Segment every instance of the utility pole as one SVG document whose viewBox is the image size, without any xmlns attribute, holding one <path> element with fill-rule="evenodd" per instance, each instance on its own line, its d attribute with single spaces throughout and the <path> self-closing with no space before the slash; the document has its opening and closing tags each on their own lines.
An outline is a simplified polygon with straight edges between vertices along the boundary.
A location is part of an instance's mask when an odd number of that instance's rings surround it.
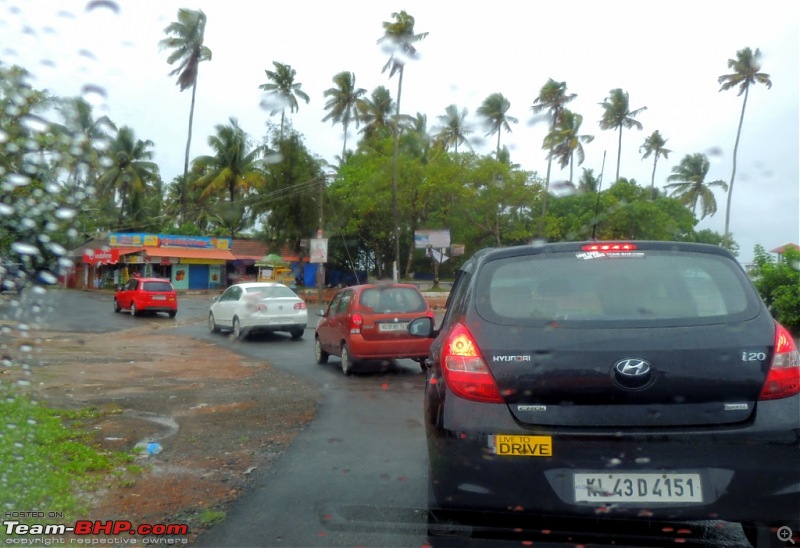
<svg viewBox="0 0 800 548">
<path fill-rule="evenodd" d="M 325 184 L 325 175 L 320 178 L 320 184 L 318 204 L 319 215 L 318 213 L 319 220 L 318 221 L 317 238 L 323 238 L 323 229 L 324 225 L 323 214 L 323 203 Z M 324 271 L 324 263 L 320 262 L 317 269 L 318 304 L 322 305 L 323 301 Z"/>
</svg>

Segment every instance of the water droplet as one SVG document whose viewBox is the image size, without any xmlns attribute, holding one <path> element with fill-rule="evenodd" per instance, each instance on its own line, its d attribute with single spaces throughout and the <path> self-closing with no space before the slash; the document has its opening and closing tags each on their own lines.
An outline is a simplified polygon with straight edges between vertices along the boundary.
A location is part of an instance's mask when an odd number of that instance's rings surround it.
<svg viewBox="0 0 800 548">
<path fill-rule="evenodd" d="M 111 11 L 116 14 L 119 14 L 120 10 L 119 6 L 116 3 L 109 0 L 91 0 L 86 7 L 86 11 L 89 12 L 96 9 L 107 9 Z"/>
</svg>

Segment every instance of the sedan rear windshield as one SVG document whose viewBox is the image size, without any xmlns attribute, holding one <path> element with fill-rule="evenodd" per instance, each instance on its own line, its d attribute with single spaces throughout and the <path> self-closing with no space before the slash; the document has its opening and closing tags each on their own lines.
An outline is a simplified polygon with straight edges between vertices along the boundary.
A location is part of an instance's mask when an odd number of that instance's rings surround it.
<svg viewBox="0 0 800 548">
<path fill-rule="evenodd" d="M 427 307 L 426 302 L 419 292 L 412 288 L 406 287 L 394 287 L 392 288 L 373 288 L 364 290 L 361 294 L 360 305 L 371 308 L 375 313 L 384 313 L 393 312 L 397 313 L 412 312 L 424 312 Z"/>
<path fill-rule="evenodd" d="M 264 286 L 262 287 L 251 287 L 246 289 L 247 295 L 250 296 L 254 296 L 260 298 L 296 298 L 297 296 L 290 288 L 283 286 Z"/>
<path fill-rule="evenodd" d="M 168 282 L 160 282 L 155 281 L 151 282 L 143 282 L 143 291 L 150 292 L 170 292 L 174 291 L 172 285 Z"/>
<path fill-rule="evenodd" d="M 745 319 L 756 315 L 760 308 L 751 284 L 737 264 L 721 256 L 699 253 L 647 251 L 624 256 L 596 258 L 574 253 L 524 255 L 489 261 L 479 273 L 477 306 L 479 314 L 490 321 L 509 324 L 539 324 L 555 321 L 596 323 L 619 322 L 634 324 L 694 325 Z"/>
</svg>

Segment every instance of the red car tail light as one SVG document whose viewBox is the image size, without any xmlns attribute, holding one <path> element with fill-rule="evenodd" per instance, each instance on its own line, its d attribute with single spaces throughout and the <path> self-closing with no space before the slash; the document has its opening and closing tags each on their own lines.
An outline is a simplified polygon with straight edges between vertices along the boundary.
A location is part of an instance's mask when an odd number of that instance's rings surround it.
<svg viewBox="0 0 800 548">
<path fill-rule="evenodd" d="M 800 354 L 790 333 L 782 326 L 776 322 L 776 330 L 774 348 L 774 354 L 769 371 L 760 395 L 760 400 L 766 400 L 786 398 L 800 393 Z"/>
<path fill-rule="evenodd" d="M 306 302 L 302 301 L 295 304 L 294 307 L 295 310 L 302 310 L 307 308 Z"/>
<path fill-rule="evenodd" d="M 349 332 L 352 334 L 360 334 L 361 330 L 364 320 L 362 314 L 353 313 L 350 318 Z"/>
<path fill-rule="evenodd" d="M 490 403 L 502 403 L 503 399 L 493 377 L 479 351 L 472 335 L 463 324 L 456 324 L 445 339 L 442 352 L 442 367 L 444 378 L 449 388 L 457 395 L 468 400 Z"/>
</svg>

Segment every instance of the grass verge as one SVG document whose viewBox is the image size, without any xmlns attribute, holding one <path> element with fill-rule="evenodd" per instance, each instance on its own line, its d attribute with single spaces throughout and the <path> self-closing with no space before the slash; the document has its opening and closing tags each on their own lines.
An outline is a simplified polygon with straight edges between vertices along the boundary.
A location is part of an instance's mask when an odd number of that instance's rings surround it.
<svg viewBox="0 0 800 548">
<path fill-rule="evenodd" d="M 130 453 L 103 451 L 93 439 L 93 432 L 87 427 L 91 422 L 108 413 L 94 408 L 74 410 L 54 409 L 42 405 L 28 395 L 17 391 L 10 385 L 0 385 L 0 464 L 0 491 L 3 495 L 3 512 L 43 512 L 43 518 L 20 519 L 21 524 L 29 521 L 42 523 L 51 512 L 61 516 L 54 521 L 63 521 L 87 511 L 88 499 L 85 495 L 91 492 L 115 470 L 128 465 L 134 458 Z"/>
</svg>

